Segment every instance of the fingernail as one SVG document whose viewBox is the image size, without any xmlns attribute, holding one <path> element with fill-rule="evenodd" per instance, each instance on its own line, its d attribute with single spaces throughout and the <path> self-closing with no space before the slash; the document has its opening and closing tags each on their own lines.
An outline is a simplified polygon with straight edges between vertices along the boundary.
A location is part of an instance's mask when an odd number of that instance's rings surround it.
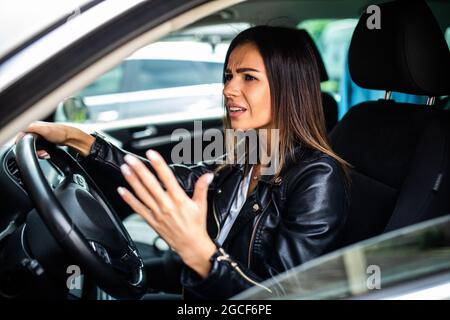
<svg viewBox="0 0 450 320">
<path fill-rule="evenodd" d="M 151 161 L 157 160 L 158 158 L 158 157 L 157 153 L 153 150 L 152 151 L 151 149 L 146 152 L 147 158 Z"/>
<path fill-rule="evenodd" d="M 206 173 L 206 178 L 205 178 L 208 185 L 213 181 L 214 175 L 215 174 L 209 173 L 207 175 Z"/>
<path fill-rule="evenodd" d="M 120 167 L 121 171 L 123 174 L 124 175 L 128 176 L 132 174 L 131 173 L 130 169 L 126 164 L 122 164 Z"/>
<path fill-rule="evenodd" d="M 40 151 L 38 151 L 37 154 L 39 158 L 44 159 L 50 159 L 50 156 L 46 151 L 42 150 Z"/>
<path fill-rule="evenodd" d="M 128 164 L 133 165 L 137 164 L 138 161 L 137 160 L 135 157 L 127 154 L 124 158 L 124 159 Z"/>
<path fill-rule="evenodd" d="M 119 187 L 118 186 L 117 191 L 121 196 L 124 196 L 125 194 L 125 189 L 123 187 Z"/>
</svg>

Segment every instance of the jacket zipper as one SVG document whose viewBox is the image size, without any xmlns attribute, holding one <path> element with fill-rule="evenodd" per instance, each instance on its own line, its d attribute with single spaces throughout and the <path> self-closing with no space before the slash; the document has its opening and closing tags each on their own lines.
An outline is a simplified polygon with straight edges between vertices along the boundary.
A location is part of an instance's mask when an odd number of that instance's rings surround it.
<svg viewBox="0 0 450 320">
<path fill-rule="evenodd" d="M 253 247 L 253 243 L 255 238 L 257 228 L 260 220 L 261 220 L 262 214 L 263 213 L 261 213 L 257 220 L 253 229 L 251 238 L 248 250 L 248 268 L 250 268 L 251 260 L 251 251 Z"/>
<path fill-rule="evenodd" d="M 217 257 L 217 262 L 223 261 L 227 261 L 231 266 L 233 268 L 247 281 L 253 285 L 257 286 L 269 292 L 270 293 L 272 293 L 272 290 L 265 286 L 253 280 L 249 277 L 243 272 L 235 261 L 231 260 L 229 255 L 222 249 L 224 248 L 219 248 L 221 255 Z"/>
<path fill-rule="evenodd" d="M 265 210 L 265 208 L 260 214 L 255 223 L 255 225 L 253 229 L 252 234 L 249 245 L 248 252 L 248 268 L 250 268 L 251 262 L 251 252 L 253 248 L 253 244 L 255 239 L 256 233 L 257 228 Z M 270 204 L 271 200 L 267 206 L 266 205 L 266 209 Z"/>
<path fill-rule="evenodd" d="M 217 225 L 217 232 L 216 236 L 214 240 L 217 240 L 220 234 L 220 224 L 217 216 L 215 204 L 215 200 L 213 196 L 213 200 L 212 204 L 213 208 L 213 213 L 215 221 Z"/>
</svg>

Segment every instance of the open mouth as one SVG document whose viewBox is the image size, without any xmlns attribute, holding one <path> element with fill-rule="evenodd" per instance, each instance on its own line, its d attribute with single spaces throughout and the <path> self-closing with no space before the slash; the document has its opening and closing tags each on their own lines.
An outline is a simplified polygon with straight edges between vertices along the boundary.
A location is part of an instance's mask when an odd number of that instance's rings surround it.
<svg viewBox="0 0 450 320">
<path fill-rule="evenodd" d="M 232 104 L 233 105 L 228 105 L 228 108 L 229 114 L 231 117 L 235 117 L 240 115 L 244 113 L 247 109 L 241 106 L 236 105 Z"/>
</svg>

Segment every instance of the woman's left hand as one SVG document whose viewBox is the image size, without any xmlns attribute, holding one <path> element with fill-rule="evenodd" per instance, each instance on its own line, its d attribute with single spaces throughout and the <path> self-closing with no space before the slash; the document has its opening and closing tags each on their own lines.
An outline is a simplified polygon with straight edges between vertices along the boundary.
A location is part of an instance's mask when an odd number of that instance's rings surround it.
<svg viewBox="0 0 450 320">
<path fill-rule="evenodd" d="M 184 262 L 201 276 L 206 277 L 210 268 L 209 258 L 214 254 L 216 247 L 207 233 L 206 225 L 207 205 L 207 196 L 208 186 L 213 178 L 213 173 L 203 174 L 196 183 L 192 199 L 188 196 L 179 184 L 170 168 L 159 154 L 152 150 L 148 150 L 147 156 L 156 172 L 160 182 L 150 171 L 139 159 L 130 155 L 124 156 L 127 164 L 121 165 L 121 170 L 126 180 L 133 189 L 134 194 L 125 188 L 119 187 L 118 192 L 134 211 L 141 215 L 150 225 L 169 245 L 181 258 Z M 160 181 L 165 188 L 161 188 Z"/>
</svg>

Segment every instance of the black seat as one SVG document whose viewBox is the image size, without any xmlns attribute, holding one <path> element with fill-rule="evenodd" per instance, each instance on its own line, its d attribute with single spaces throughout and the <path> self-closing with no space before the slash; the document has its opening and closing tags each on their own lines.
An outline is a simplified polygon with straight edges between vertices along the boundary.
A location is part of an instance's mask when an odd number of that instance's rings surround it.
<svg viewBox="0 0 450 320">
<path fill-rule="evenodd" d="M 336 101 L 332 95 L 326 92 L 322 92 L 322 102 L 325 119 L 325 123 L 327 132 L 330 132 L 338 122 L 338 105 Z M 330 80 L 324 64 L 323 60 L 317 47 L 307 31 L 300 28 L 298 31 L 301 37 L 305 39 L 309 43 L 313 50 L 315 54 L 319 70 L 320 76 L 320 82 L 324 82 Z"/>
<path fill-rule="evenodd" d="M 331 143 L 337 153 L 355 167 L 351 171 L 351 209 L 343 237 L 342 245 L 350 244 L 379 234 L 442 215 L 450 213 L 450 115 L 433 105 L 421 105 L 398 103 L 392 100 L 379 100 L 362 103 L 352 108 L 330 134 Z M 366 22 L 369 16 L 366 12 L 361 16 L 352 38 L 349 54 L 349 66 L 352 79 L 360 86 L 365 88 L 399 92 L 436 97 L 450 94 L 450 88 L 447 76 L 450 70 L 450 54 L 442 32 L 426 3 L 422 1 L 396 1 L 379 5 L 381 16 L 381 29 L 368 29 Z"/>
<path fill-rule="evenodd" d="M 324 111 L 325 121 L 327 132 L 331 132 L 332 130 L 336 125 L 338 121 L 338 105 L 336 101 L 332 95 L 330 93 L 322 91 L 322 102 Z"/>
</svg>

